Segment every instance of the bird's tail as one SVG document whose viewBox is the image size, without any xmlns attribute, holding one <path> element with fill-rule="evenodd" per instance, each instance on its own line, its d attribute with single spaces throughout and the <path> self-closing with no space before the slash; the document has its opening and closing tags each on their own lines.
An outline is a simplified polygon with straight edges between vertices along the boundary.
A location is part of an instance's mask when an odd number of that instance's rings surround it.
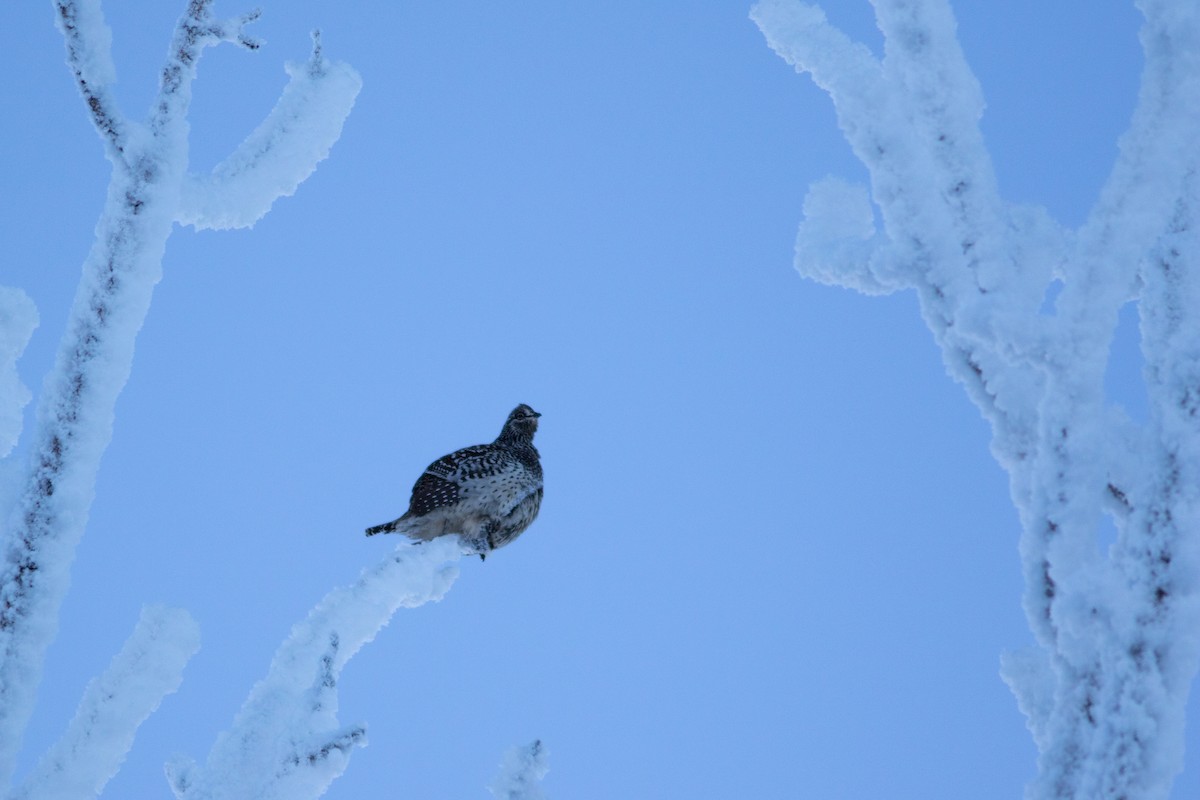
<svg viewBox="0 0 1200 800">
<path fill-rule="evenodd" d="M 366 536 L 371 536 L 382 533 L 390 533 L 396 531 L 399 526 L 400 519 L 397 520 L 367 528 L 365 532 Z"/>
</svg>

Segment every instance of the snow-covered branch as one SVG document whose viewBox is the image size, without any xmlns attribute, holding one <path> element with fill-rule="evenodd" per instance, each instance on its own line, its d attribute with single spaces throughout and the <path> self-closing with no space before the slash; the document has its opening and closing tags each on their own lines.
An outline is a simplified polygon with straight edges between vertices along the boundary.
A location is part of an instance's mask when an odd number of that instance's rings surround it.
<svg viewBox="0 0 1200 800">
<path fill-rule="evenodd" d="M 187 160 L 188 109 L 198 60 L 204 48 L 227 40 L 253 50 L 259 44 L 243 31 L 257 11 L 224 22 L 213 18 L 210 0 L 192 0 L 176 25 L 155 103 L 146 122 L 130 122 L 120 114 L 108 89 L 116 79 L 110 52 L 112 37 L 97 0 L 56 0 L 58 26 L 64 37 L 67 62 L 114 168 L 107 199 L 59 347 L 56 364 L 39 397 L 37 428 L 20 494 L 7 508 L 0 561 L 0 787 L 10 782 L 22 733 L 32 710 L 45 652 L 56 631 L 58 612 L 69 583 L 69 567 L 87 520 L 101 457 L 110 439 L 115 402 L 131 371 L 134 340 L 144 321 L 161 268 L 166 241 L 177 218 Z M 340 79 L 308 93 L 292 91 L 283 102 L 291 117 L 317 129 L 316 118 L 338 108 L 336 121 L 310 136 L 318 143 L 274 157 L 280 173 L 290 160 L 291 189 L 313 169 L 312 151 L 327 152 L 358 89 L 349 68 L 340 67 Z M 264 213 L 265 207 L 240 214 L 243 219 Z M 295 134 L 282 139 L 294 143 L 305 138 Z"/>
<path fill-rule="evenodd" d="M 546 749 L 539 739 L 527 745 L 513 748 L 506 754 L 501 766 L 501 770 L 488 788 L 496 800 L 544 800 L 545 795 L 540 786 L 540 782 L 549 769 L 547 759 Z"/>
<path fill-rule="evenodd" d="M 1138 100 L 1129 129 L 1119 140 L 1119 156 L 1080 234 L 1076 257 L 1064 268 L 1069 271 L 1059 313 L 1074 315 L 1076 325 L 1095 312 L 1085 309 L 1100 300 L 1107 306 L 1123 303 L 1135 295 L 1138 269 L 1146 253 L 1174 217 L 1189 164 L 1194 166 L 1200 130 L 1191 111 L 1200 100 L 1200 88 L 1196 77 L 1200 72 L 1198 13 L 1194 6 L 1169 0 L 1147 0 L 1138 4 L 1146 18 L 1140 36 L 1145 60 Z M 1096 274 L 1110 269 L 1114 274 Z M 1097 296 L 1101 291 L 1112 297 Z"/>
<path fill-rule="evenodd" d="M 399 607 L 415 607 L 441 598 L 457 577 L 460 548 L 454 536 L 419 545 L 402 544 L 380 564 L 364 572 L 352 586 L 332 590 L 291 633 L 277 651 L 265 678 L 256 684 L 235 719 L 232 729 L 219 735 L 203 767 L 187 760 L 168 764 L 168 778 L 175 795 L 186 800 L 254 797 L 287 800 L 318 797 L 345 769 L 351 748 L 365 744 L 365 726 L 342 727 L 337 721 L 337 680 L 343 667 L 362 646 L 372 640 Z"/>
<path fill-rule="evenodd" d="M 1200 618 L 1200 506 L 1200 337 L 1194 317 L 1200 291 L 1191 275 L 1200 265 L 1200 247 L 1195 230 L 1200 129 L 1193 110 L 1200 104 L 1200 12 L 1193 4 L 1146 0 L 1142 42 L 1146 57 L 1139 102 L 1116 164 L 1085 226 L 1069 236 L 1041 210 L 1008 206 L 1001 199 L 977 123 L 983 107 L 978 85 L 957 43 L 953 16 L 945 0 L 875 0 L 876 17 L 886 40 L 882 60 L 829 25 L 819 8 L 790 0 L 761 0 L 752 13 L 773 48 L 830 93 L 847 140 L 869 171 L 883 233 L 876 232 L 865 191 L 830 179 L 811 188 L 797 242 L 797 268 L 811 277 L 873 293 L 912 285 L 948 368 L 993 426 L 993 455 L 1007 469 L 1023 529 L 1020 547 L 1026 580 L 1025 609 L 1040 647 L 1005 657 L 1003 669 L 1041 749 L 1040 776 L 1030 791 L 1034 797 L 1164 797 L 1180 764 L 1183 701 L 1197 666 Z M 1142 428 L 1106 403 L 1103 381 L 1119 310 L 1138 290 L 1152 419 Z M 1118 544 L 1103 558 L 1096 543 L 1102 513 L 1118 527 Z M 1040 312 L 1054 279 L 1063 282 L 1052 315 Z"/>
<path fill-rule="evenodd" d="M 109 89 L 117 78 L 111 55 L 112 35 L 103 17 L 99 0 L 60 0 L 56 2 L 57 24 L 64 38 L 67 52 L 67 62 L 75 77 L 76 83 L 87 106 L 93 122 L 105 143 L 109 157 L 116 163 L 121 160 L 126 146 L 125 121 L 116 106 Z"/>
<path fill-rule="evenodd" d="M 161 257 L 170 228 L 168 189 L 186 136 L 183 117 L 160 129 L 161 141 L 130 142 L 124 128 L 109 123 L 115 118 L 102 93 L 89 80 L 108 45 L 109 33 L 95 3 L 62 2 L 59 14 L 71 22 L 67 46 L 69 60 L 92 53 L 84 66 L 74 66 L 98 131 L 108 144 L 115 165 L 106 207 L 97 228 L 97 238 L 87 259 L 53 374 L 46 381 L 39 403 L 38 430 L 23 494 L 9 517 L 0 576 L 0 784 L 9 780 L 17 746 L 32 706 L 43 655 L 54 634 L 58 610 L 67 587 L 69 563 L 84 528 L 101 455 L 111 437 L 113 407 L 131 367 L 133 341 L 148 308 L 152 288 L 159 278 Z"/>
<path fill-rule="evenodd" d="M 66 800 L 99 795 L 103 787 L 116 773 L 132 744 L 137 728 L 158 706 L 166 695 L 175 692 L 182 680 L 183 669 L 199 647 L 199 629 L 187 612 L 155 606 L 145 608 L 133 633 L 103 674 L 89 683 L 74 718 L 63 736 L 44 756 L 32 772 L 12 795 L 11 799 Z"/>
<path fill-rule="evenodd" d="M 355 71 L 343 63 L 326 61 L 321 54 L 319 32 L 313 32 L 314 46 L 310 59 L 304 64 L 288 63 L 289 83 L 271 113 L 240 146 L 207 176 L 188 175 L 183 185 L 178 221 L 202 229 L 221 229 L 250 227 L 268 212 L 273 202 L 281 196 L 290 196 L 328 154 L 340 134 L 361 86 L 361 80 Z"/>
<path fill-rule="evenodd" d="M 805 218 L 798 232 L 796 242 L 796 264 L 805 276 L 822 283 L 853 288 L 865 294 L 886 294 L 911 286 L 904 277 L 893 272 L 886 240 L 876 228 L 868 192 L 865 187 L 831 177 L 813 184 L 806 195 L 803 207 Z"/>
<path fill-rule="evenodd" d="M 31 398 L 30 390 L 21 383 L 17 372 L 16 364 L 38 323 L 37 309 L 30 298 L 22 290 L 0 286 L 0 459 L 6 457 L 15 445 L 23 426 L 22 411 Z M 0 503 L 0 519 L 7 510 L 7 505 Z"/>
</svg>

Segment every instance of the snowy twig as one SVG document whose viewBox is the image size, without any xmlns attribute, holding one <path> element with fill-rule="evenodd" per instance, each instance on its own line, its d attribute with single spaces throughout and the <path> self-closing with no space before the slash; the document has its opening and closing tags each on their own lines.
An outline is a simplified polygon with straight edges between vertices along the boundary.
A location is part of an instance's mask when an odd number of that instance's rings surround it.
<svg viewBox="0 0 1200 800">
<path fill-rule="evenodd" d="M 186 116 L 191 97 L 191 84 L 195 76 L 195 69 L 204 48 L 224 42 L 235 43 L 252 50 L 260 46 L 259 42 L 244 33 L 243 27 L 259 17 L 259 11 L 253 11 L 233 20 L 222 22 L 214 19 L 211 12 L 212 0 L 190 0 L 186 13 L 177 23 L 167 61 L 162 73 L 158 97 L 149 122 L 151 133 L 156 137 L 173 134 L 174 129 Z"/>
<path fill-rule="evenodd" d="M 354 585 L 333 590 L 294 629 L 275 654 L 266 677 L 255 686 L 236 717 L 232 729 L 218 736 L 203 768 L 187 760 L 168 765 L 168 779 L 177 798 L 212 800 L 247 797 L 295 800 L 319 796 L 346 767 L 350 749 L 366 742 L 364 726 L 341 727 L 337 721 L 337 679 L 346 662 L 384 627 L 397 609 L 440 600 L 456 578 L 460 547 L 452 536 L 418 546 L 402 545 L 377 566 L 364 572 Z"/>
<path fill-rule="evenodd" d="M 164 696 L 173 692 L 181 685 L 183 668 L 199 647 L 199 630 L 192 618 L 184 611 L 155 606 L 145 608 L 133 633 L 103 674 L 89 683 L 74 718 L 63 737 L 49 750 L 22 784 L 11 796 L 11 800 L 91 797 L 97 795 L 116 772 L 132 744 L 137 727 L 158 707 Z"/>
<path fill-rule="evenodd" d="M 526 746 L 512 748 L 505 756 L 500 772 L 489 786 L 490 793 L 498 800 L 544 800 L 545 795 L 540 786 L 540 781 L 549 770 L 546 750 L 541 740 L 536 740 Z"/>
</svg>

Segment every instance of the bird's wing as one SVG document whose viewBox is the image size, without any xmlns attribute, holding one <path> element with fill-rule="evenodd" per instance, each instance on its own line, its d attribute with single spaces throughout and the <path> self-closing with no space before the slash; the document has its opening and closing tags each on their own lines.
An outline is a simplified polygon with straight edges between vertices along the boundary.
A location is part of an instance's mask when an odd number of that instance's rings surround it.
<svg viewBox="0 0 1200 800">
<path fill-rule="evenodd" d="M 478 445 L 461 449 L 443 457 L 428 467 L 426 473 L 459 483 L 496 474 L 510 468 L 513 461 L 512 457 L 504 451 L 489 445 Z"/>
<path fill-rule="evenodd" d="M 459 498 L 458 484 L 426 471 L 419 478 L 413 487 L 408 515 L 422 516 L 442 507 L 457 505 Z"/>
<path fill-rule="evenodd" d="M 427 514 L 436 509 L 457 504 L 460 499 L 460 488 L 469 482 L 495 473 L 504 469 L 509 459 L 488 445 L 478 445 L 460 449 L 437 460 L 427 468 L 414 485 L 408 513 L 418 516 Z"/>
</svg>

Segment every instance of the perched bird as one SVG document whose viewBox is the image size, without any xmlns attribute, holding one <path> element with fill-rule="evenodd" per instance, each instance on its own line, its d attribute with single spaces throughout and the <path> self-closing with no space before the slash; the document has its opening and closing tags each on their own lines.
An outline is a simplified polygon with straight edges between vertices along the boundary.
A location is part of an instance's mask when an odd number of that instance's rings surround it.
<svg viewBox="0 0 1200 800">
<path fill-rule="evenodd" d="M 526 404 L 519 404 L 509 415 L 500 434 L 493 443 L 463 448 L 442 457 L 429 466 L 414 484 L 408 511 L 396 520 L 366 529 L 366 535 L 397 532 L 416 540 L 427 541 L 443 535 L 457 534 L 464 545 L 483 558 L 491 551 L 516 539 L 537 517 L 543 494 L 543 475 L 538 453 L 532 442 L 541 415 Z"/>
</svg>

